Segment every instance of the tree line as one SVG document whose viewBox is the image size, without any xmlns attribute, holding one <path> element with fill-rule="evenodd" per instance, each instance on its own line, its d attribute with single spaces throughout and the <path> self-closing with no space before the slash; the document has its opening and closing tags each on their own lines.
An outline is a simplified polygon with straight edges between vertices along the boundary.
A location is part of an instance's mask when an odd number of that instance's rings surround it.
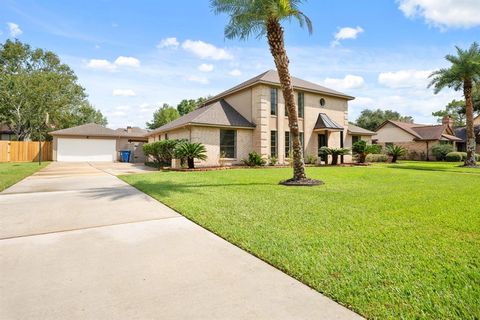
<svg viewBox="0 0 480 320">
<path fill-rule="evenodd" d="M 61 62 L 58 56 L 53 52 L 37 48 L 33 48 L 29 45 L 18 40 L 6 40 L 0 47 L 0 122 L 6 125 L 14 134 L 17 140 L 27 140 L 50 139 L 48 132 L 92 122 L 104 125 L 108 124 L 106 117 L 89 102 L 84 88 L 78 83 L 78 79 L 73 70 L 67 65 Z"/>
<path fill-rule="evenodd" d="M 159 108 L 154 112 L 152 121 L 146 123 L 146 127 L 152 130 L 160 127 L 180 117 L 193 111 L 206 101 L 211 97 L 202 97 L 195 99 L 184 99 L 175 107 L 172 106 L 166 103 L 164 103 L 162 107 Z"/>
</svg>

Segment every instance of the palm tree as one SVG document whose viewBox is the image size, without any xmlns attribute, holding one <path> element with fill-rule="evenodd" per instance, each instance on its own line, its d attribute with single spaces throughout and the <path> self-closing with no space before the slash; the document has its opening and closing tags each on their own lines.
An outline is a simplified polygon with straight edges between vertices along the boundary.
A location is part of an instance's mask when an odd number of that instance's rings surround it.
<svg viewBox="0 0 480 320">
<path fill-rule="evenodd" d="M 325 155 L 331 155 L 332 157 L 331 165 L 337 165 L 338 163 L 338 157 L 341 156 L 350 154 L 350 149 L 346 148 L 336 148 L 322 147 L 320 150 L 321 153 Z M 328 162 L 328 157 L 325 159 L 327 159 L 326 162 Z"/>
<path fill-rule="evenodd" d="M 392 156 L 392 160 L 390 161 L 395 164 L 398 158 L 399 157 L 403 156 L 407 153 L 407 149 L 401 146 L 397 145 L 388 145 L 387 148 L 387 154 Z"/>
<path fill-rule="evenodd" d="M 287 111 L 290 130 L 292 137 L 293 161 L 293 178 L 286 181 L 294 183 L 299 181 L 306 180 L 305 167 L 302 148 L 299 137 L 298 116 L 295 103 L 293 87 L 289 69 L 289 61 L 284 43 L 284 30 L 280 22 L 287 20 L 296 19 L 302 27 L 306 25 L 310 34 L 312 31 L 312 25 L 310 19 L 297 8 L 304 1 L 300 0 L 257 0 L 253 1 L 241 0 L 211 0 L 211 6 L 216 14 L 225 13 L 230 14 L 230 20 L 225 29 L 225 37 L 229 39 L 237 38 L 245 40 L 252 35 L 259 37 L 266 35 L 272 56 L 274 60 L 279 77 Z"/>
<path fill-rule="evenodd" d="M 467 51 L 456 46 L 457 55 L 448 55 L 444 58 L 451 63 L 450 68 L 443 68 L 433 72 L 430 76 L 432 80 L 428 87 L 434 86 L 434 91 L 436 94 L 446 87 L 452 88 L 457 91 L 463 89 L 466 107 L 466 125 L 467 141 L 466 145 L 467 153 L 467 157 L 463 166 L 476 166 L 475 152 L 476 146 L 473 121 L 473 108 L 472 87 L 476 84 L 480 84 L 480 49 L 478 43 L 474 42 Z"/>
<path fill-rule="evenodd" d="M 176 156 L 181 159 L 187 159 L 188 169 L 194 169 L 194 159 L 204 160 L 208 159 L 206 154 L 207 150 L 203 144 L 199 143 L 181 142 L 176 148 Z"/>
</svg>

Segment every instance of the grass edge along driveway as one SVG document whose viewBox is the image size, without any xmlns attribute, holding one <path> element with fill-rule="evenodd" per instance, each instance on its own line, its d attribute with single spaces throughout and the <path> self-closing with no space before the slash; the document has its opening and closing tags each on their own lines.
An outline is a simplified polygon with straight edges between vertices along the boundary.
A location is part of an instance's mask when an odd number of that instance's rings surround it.
<svg viewBox="0 0 480 320">
<path fill-rule="evenodd" d="M 8 162 L 4 163 L 0 163 L 0 192 L 29 176 L 41 169 L 47 166 L 50 162 L 44 162 L 40 165 L 36 162 Z"/>
<path fill-rule="evenodd" d="M 367 167 L 342 167 L 308 168 L 308 175 L 312 178 L 325 180 L 326 185 L 318 187 L 294 188 L 277 185 L 279 181 L 289 176 L 291 169 L 245 169 L 203 172 L 164 172 L 125 176 L 120 178 L 176 210 L 192 220 L 367 318 L 382 319 L 414 318 L 473 319 L 480 314 L 480 207 L 476 190 L 480 190 L 480 176 L 475 171 L 463 170 L 456 172 L 457 164 L 438 164 L 441 170 L 424 169 L 422 163 L 403 163 L 397 167 L 390 165 L 378 165 Z"/>
</svg>

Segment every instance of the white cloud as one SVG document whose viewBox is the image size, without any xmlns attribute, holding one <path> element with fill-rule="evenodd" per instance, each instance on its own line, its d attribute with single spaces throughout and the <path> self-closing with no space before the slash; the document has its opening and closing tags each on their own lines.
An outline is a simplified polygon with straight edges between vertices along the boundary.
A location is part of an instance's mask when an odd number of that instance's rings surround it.
<svg viewBox="0 0 480 320">
<path fill-rule="evenodd" d="M 140 61 L 136 58 L 132 57 L 120 56 L 114 61 L 115 65 L 122 66 L 135 67 L 139 67 L 140 65 Z"/>
<path fill-rule="evenodd" d="M 364 32 L 364 29 L 358 26 L 356 28 L 348 27 L 344 27 L 338 30 L 334 35 L 335 40 L 332 42 L 332 46 L 334 46 L 339 45 L 341 40 L 351 39 L 355 39 L 357 38 L 359 34 Z"/>
<path fill-rule="evenodd" d="M 428 24 L 442 28 L 468 28 L 478 26 L 480 25 L 480 2 L 477 0 L 397 0 L 400 9 L 406 17 L 411 18 L 422 17 Z"/>
<path fill-rule="evenodd" d="M 393 72 L 383 72 L 378 75 L 378 81 L 380 84 L 389 88 L 408 88 L 410 87 L 425 88 L 428 86 L 429 80 L 428 78 L 432 71 L 428 70 L 401 70 Z"/>
<path fill-rule="evenodd" d="M 359 88 L 363 86 L 365 82 L 363 78 L 364 77 L 353 75 L 347 75 L 343 78 L 338 79 L 336 78 L 326 78 L 324 81 L 325 85 L 333 87 L 335 89 L 354 89 Z"/>
<path fill-rule="evenodd" d="M 230 71 L 229 74 L 230 75 L 236 77 L 241 76 L 242 74 L 242 72 L 238 69 L 234 69 Z"/>
<path fill-rule="evenodd" d="M 115 110 L 122 111 L 127 111 L 131 109 L 131 106 L 125 105 L 121 105 L 123 106 L 119 106 L 115 107 Z"/>
<path fill-rule="evenodd" d="M 203 72 L 209 72 L 213 71 L 214 67 L 212 64 L 204 64 L 206 63 L 200 65 L 196 68 L 200 71 Z"/>
<path fill-rule="evenodd" d="M 10 32 L 10 36 L 15 37 L 16 37 L 22 34 L 23 32 L 20 28 L 18 24 L 12 22 L 8 22 L 7 24 Z"/>
<path fill-rule="evenodd" d="M 127 115 L 127 112 L 119 110 L 120 111 L 116 111 L 109 113 L 110 116 L 117 117 L 122 117 Z"/>
<path fill-rule="evenodd" d="M 107 60 L 103 59 L 90 59 L 87 64 L 87 68 L 98 70 L 114 71 L 116 68 L 116 66 Z"/>
<path fill-rule="evenodd" d="M 211 44 L 198 40 L 199 41 L 186 40 L 182 44 L 183 49 L 192 53 L 202 59 L 223 60 L 232 60 L 233 56 L 229 52 L 222 48 L 218 48 Z"/>
<path fill-rule="evenodd" d="M 205 77 L 203 77 L 192 75 L 186 78 L 188 81 L 195 82 L 202 84 L 208 84 L 209 82 L 209 80 Z"/>
<path fill-rule="evenodd" d="M 129 97 L 134 96 L 137 94 L 131 89 L 115 89 L 112 91 L 112 95 L 115 96 L 120 96 Z"/>
<path fill-rule="evenodd" d="M 158 45 L 157 44 L 157 48 L 169 48 L 167 47 L 177 48 L 179 45 L 177 38 L 173 37 L 167 37 L 169 38 L 162 39 Z"/>
</svg>

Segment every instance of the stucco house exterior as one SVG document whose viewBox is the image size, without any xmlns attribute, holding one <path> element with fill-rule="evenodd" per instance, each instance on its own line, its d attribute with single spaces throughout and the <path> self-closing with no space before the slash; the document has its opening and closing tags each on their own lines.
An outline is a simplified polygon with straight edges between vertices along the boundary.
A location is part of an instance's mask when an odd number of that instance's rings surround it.
<svg viewBox="0 0 480 320">
<path fill-rule="evenodd" d="M 130 150 L 132 154 L 130 158 L 130 162 L 134 162 L 141 163 L 145 162 L 145 158 L 142 147 L 147 140 L 146 135 L 149 131 L 136 127 L 130 127 L 113 130 L 94 123 L 87 124 L 65 129 L 49 132 L 53 137 L 53 161 L 75 162 L 88 161 L 99 161 L 114 162 L 119 160 L 119 151 L 124 150 Z"/>
<path fill-rule="evenodd" d="M 197 166 L 218 166 L 220 161 L 226 164 L 240 164 L 242 159 L 247 158 L 249 152 L 255 151 L 265 158 L 276 156 L 279 164 L 286 164 L 291 148 L 291 140 L 283 97 L 277 72 L 273 70 L 269 70 L 211 98 L 196 110 L 147 134 L 149 142 L 167 139 L 187 139 L 192 142 L 200 142 L 206 146 L 208 159 L 204 161 L 196 161 Z M 317 155 L 319 148 L 323 146 L 351 148 L 352 140 L 364 139 L 370 142 L 375 133 L 349 124 L 348 119 L 348 102 L 355 97 L 297 78 L 292 77 L 299 117 L 300 138 L 303 145 L 305 155 Z M 351 161 L 351 156 L 345 156 L 345 161 Z"/>
<path fill-rule="evenodd" d="M 408 150 L 407 159 L 418 160 L 432 160 L 432 147 L 440 143 L 448 143 L 453 145 L 456 150 L 456 143 L 461 142 L 461 139 L 455 136 L 452 119 L 447 117 L 443 119 L 442 124 L 436 125 L 429 125 L 401 122 L 388 120 L 381 124 L 376 130 L 376 134 L 373 138 L 374 142 L 385 147 L 390 144 L 399 145 L 404 147 Z"/>
</svg>

